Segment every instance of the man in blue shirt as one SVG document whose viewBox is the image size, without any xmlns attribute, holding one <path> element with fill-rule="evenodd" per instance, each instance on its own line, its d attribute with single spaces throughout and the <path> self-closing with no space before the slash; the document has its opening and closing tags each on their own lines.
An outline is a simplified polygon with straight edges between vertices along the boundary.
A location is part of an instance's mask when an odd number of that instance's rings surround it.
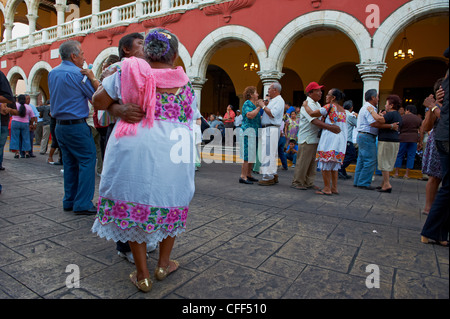
<svg viewBox="0 0 450 319">
<path fill-rule="evenodd" d="M 377 122 L 367 109 L 370 105 L 377 111 L 379 96 L 375 89 L 370 89 L 365 94 L 365 103 L 360 110 L 357 122 L 357 130 L 358 132 L 357 141 L 359 149 L 358 153 L 357 164 L 355 169 L 354 182 L 354 186 L 363 189 L 372 190 L 376 188 L 371 186 L 372 176 L 375 170 L 377 161 L 377 151 L 376 140 L 378 133 Z"/>
<path fill-rule="evenodd" d="M 49 73 L 48 80 L 50 95 L 51 114 L 56 120 L 55 133 L 63 156 L 64 172 L 64 192 L 63 207 L 65 211 L 73 211 L 78 214 L 96 214 L 96 209 L 92 202 L 95 189 L 95 177 L 96 149 L 91 131 L 85 120 L 89 115 L 89 109 L 88 102 L 92 97 L 99 84 L 91 69 L 82 69 L 85 62 L 84 53 L 79 42 L 70 40 L 65 42 L 60 46 L 59 51 L 62 63 Z"/>
</svg>

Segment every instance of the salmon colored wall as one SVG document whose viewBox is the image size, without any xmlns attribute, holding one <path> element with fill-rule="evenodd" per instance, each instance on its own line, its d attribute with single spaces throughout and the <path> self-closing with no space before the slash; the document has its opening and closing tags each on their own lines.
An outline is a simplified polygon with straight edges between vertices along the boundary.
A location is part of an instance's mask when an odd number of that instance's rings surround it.
<svg viewBox="0 0 450 319">
<path fill-rule="evenodd" d="M 320 9 L 314 9 L 309 0 L 258 0 L 250 7 L 234 12 L 229 23 L 225 22 L 223 15 L 206 16 L 202 10 L 190 10 L 183 14 L 178 22 L 166 26 L 176 34 L 192 56 L 199 43 L 210 33 L 220 27 L 232 24 L 241 25 L 251 29 L 261 36 L 268 48 L 273 39 L 281 29 L 294 19 L 309 12 L 319 10 L 336 10 L 346 12 L 356 18 L 364 24 L 369 13 L 366 13 L 366 7 L 375 2 L 379 6 L 381 22 L 388 17 L 390 13 L 409 1 L 403 0 L 376 1 L 372 0 L 323 0 Z M 61 42 L 54 42 L 51 46 L 49 51 L 43 53 L 41 60 L 37 54 L 32 54 L 29 49 L 24 52 L 22 57 L 18 58 L 16 63 L 28 74 L 32 66 L 40 60 L 48 61 L 52 67 L 59 65 L 60 59 L 50 60 L 50 50 L 58 48 Z M 87 62 L 91 63 L 102 50 L 109 46 L 107 39 L 98 39 L 95 34 L 89 34 L 84 39 L 82 44 Z M 142 24 L 130 24 L 125 33 L 146 31 Z M 117 46 L 122 35 L 116 35 L 113 39 L 112 46 Z M 8 60 L 8 67 L 1 70 L 6 74 L 14 64 Z M 368 29 L 370 33 L 374 33 L 375 29 Z"/>
</svg>

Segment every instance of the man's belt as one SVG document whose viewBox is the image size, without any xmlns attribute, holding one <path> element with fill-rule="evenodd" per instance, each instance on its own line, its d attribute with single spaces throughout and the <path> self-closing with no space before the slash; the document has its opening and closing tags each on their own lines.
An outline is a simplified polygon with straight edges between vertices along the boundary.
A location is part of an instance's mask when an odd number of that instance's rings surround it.
<svg viewBox="0 0 450 319">
<path fill-rule="evenodd" d="M 359 133 L 371 135 L 375 137 L 377 136 L 377 135 L 367 132 L 365 132 L 359 131 Z"/>
<path fill-rule="evenodd" d="M 262 128 L 273 127 L 281 127 L 279 125 L 269 124 L 265 125 L 262 125 Z"/>
<path fill-rule="evenodd" d="M 56 120 L 56 123 L 60 125 L 71 125 L 84 123 L 87 121 L 84 119 L 76 119 L 72 120 Z"/>
</svg>

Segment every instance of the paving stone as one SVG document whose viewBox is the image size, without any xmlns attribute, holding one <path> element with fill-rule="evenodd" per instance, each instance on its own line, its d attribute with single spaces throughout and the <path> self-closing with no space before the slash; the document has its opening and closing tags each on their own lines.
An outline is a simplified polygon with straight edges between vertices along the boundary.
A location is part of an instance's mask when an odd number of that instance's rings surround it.
<svg viewBox="0 0 450 319">
<path fill-rule="evenodd" d="M 345 274 L 327 269 L 323 269 L 318 267 L 308 266 L 295 281 L 283 297 L 287 299 L 385 299 L 390 298 L 391 290 L 391 284 L 380 284 L 380 288 L 367 288 L 365 279 L 360 277 Z"/>
<path fill-rule="evenodd" d="M 175 291 L 176 294 L 184 298 L 195 299 L 205 298 L 202 290 L 197 287 L 207 287 L 207 294 L 209 299 L 275 299 L 280 298 L 289 286 L 290 282 L 286 278 L 268 274 L 251 268 L 224 261 L 219 262 L 191 280 Z"/>
<path fill-rule="evenodd" d="M 354 259 L 357 248 L 352 246 L 334 242 L 327 240 L 328 241 L 308 237 L 294 236 L 275 254 L 279 257 L 325 268 L 343 272 L 347 272 L 352 261 Z"/>
<path fill-rule="evenodd" d="M 117 255 L 115 243 L 98 237 L 91 232 L 94 216 L 80 216 L 62 210 L 63 181 L 59 167 L 46 164 L 46 156 L 38 157 L 26 162 L 13 159 L 13 155 L 6 151 L 4 163 L 8 170 L 0 172 L 3 189 L 0 200 L 0 298 L 5 299 L 216 299 L 295 299 L 336 299 L 449 299 L 449 249 L 444 247 L 420 243 L 420 231 L 426 219 L 421 213 L 425 199 L 425 182 L 413 180 L 392 180 L 393 193 L 385 194 L 353 188 L 352 180 L 338 181 L 340 195 L 326 196 L 316 195 L 313 190 L 300 191 L 290 188 L 293 170 L 279 171 L 280 183 L 270 187 L 238 184 L 241 164 L 204 164 L 196 174 L 196 192 L 191 204 L 186 231 L 176 239 L 171 258 L 180 261 L 180 269 L 162 282 L 155 281 L 151 292 L 147 294 L 138 291 L 131 283 L 128 276 L 136 267 Z M 80 288 L 67 288 L 66 280 L 70 274 L 66 270 L 67 265 L 77 265 L 80 270 Z M 366 281 L 371 274 L 369 267 L 377 266 L 379 270 L 380 288 L 367 288 Z M 152 274 L 160 254 L 158 249 L 148 255 L 147 264 Z M 96 177 L 96 187 L 93 203 L 97 201 L 100 178 Z M 324 184 L 319 172 L 314 183 L 320 187 Z M 379 185 L 381 178 L 377 175 L 372 185 Z"/>
</svg>

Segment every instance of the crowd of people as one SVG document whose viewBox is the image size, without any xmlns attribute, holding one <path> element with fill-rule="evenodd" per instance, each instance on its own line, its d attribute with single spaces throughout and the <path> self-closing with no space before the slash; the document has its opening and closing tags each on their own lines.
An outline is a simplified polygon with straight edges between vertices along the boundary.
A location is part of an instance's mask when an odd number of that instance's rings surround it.
<svg viewBox="0 0 450 319">
<path fill-rule="evenodd" d="M 255 87 L 247 87 L 243 95 L 246 100 L 242 109 L 242 120 L 240 138 L 240 156 L 243 161 L 239 183 L 250 184 L 256 182 L 263 186 L 271 186 L 279 183 L 275 162 L 280 160 L 282 169 L 287 169 L 286 159 L 292 160 L 294 171 L 291 187 L 298 190 L 314 189 L 317 195 L 338 195 L 338 179 L 352 179 L 345 170 L 351 163 L 356 161 L 353 186 L 365 190 L 375 190 L 381 193 L 393 193 L 389 177 L 399 178 L 399 171 L 404 162 L 406 169 L 403 178 L 408 180 L 410 171 L 414 166 L 418 154 L 423 153 L 421 164 L 422 172 L 428 180 L 426 187 L 426 200 L 423 213 L 428 216 L 422 232 L 422 242 L 427 243 L 431 242 L 448 247 L 449 223 L 449 206 L 443 203 L 449 199 L 448 171 L 448 70 L 446 76 L 438 80 L 434 86 L 434 93 L 424 99 L 423 105 L 426 107 L 424 120 L 419 116 L 415 105 L 402 106 L 401 97 L 393 94 L 387 97 L 384 109 L 379 109 L 379 95 L 376 89 L 369 89 L 364 96 L 365 101 L 358 113 L 353 112 L 353 101 L 349 100 L 345 101 L 345 96 L 341 90 L 333 88 L 327 92 L 324 106 L 320 106 L 324 86 L 314 82 L 309 83 L 305 90 L 307 97 L 300 110 L 286 105 L 283 113 L 280 83 L 274 82 L 270 87 L 267 101 L 260 99 Z M 317 170 L 321 172 L 324 186 L 320 188 L 314 184 Z M 376 187 L 371 185 L 378 170 L 382 176 L 381 185 Z M 251 171 L 263 174 L 260 182 L 251 175 Z M 448 48 L 444 54 L 448 58 Z M 253 166 L 261 166 L 256 171 Z"/>
<path fill-rule="evenodd" d="M 0 168 L 11 115 L 11 136 L 10 149 L 16 158 L 31 157 L 35 130 L 40 127 L 36 143 L 40 144 L 40 154 L 46 154 L 50 135 L 52 140 L 48 164 L 63 164 L 64 192 L 62 203 L 64 211 L 97 216 L 91 230 L 99 236 L 116 242 L 118 254 L 135 264 L 136 270 L 129 276 L 132 283 L 143 292 L 151 291 L 152 281 L 147 263 L 147 253 L 159 247 L 159 255 L 154 277 L 161 281 L 179 268 L 179 262 L 169 259 L 176 237 L 185 232 L 190 202 L 194 194 L 195 161 L 175 162 L 170 158 L 172 148 L 180 143 L 170 135 L 175 130 L 188 136 L 180 142 L 190 151 L 189 158 L 195 158 L 196 130 L 202 123 L 193 87 L 183 68 L 174 66 L 178 53 L 178 38 L 167 30 L 158 28 L 150 31 L 146 37 L 138 33 L 129 34 L 120 39 L 118 55 L 111 56 L 104 64 L 102 76 L 98 80 L 91 69 L 83 68 L 85 60 L 81 44 L 73 39 L 62 43 L 59 49 L 61 63 L 48 74 L 50 101 L 34 109 L 25 95 L 14 96 L 4 75 L 0 72 L 2 128 Z M 234 134 L 226 136 L 237 128 L 242 163 L 239 183 L 273 186 L 280 182 L 277 174 L 279 158 L 283 169 L 288 169 L 287 160 L 292 161 L 293 175 L 290 187 L 296 190 L 314 190 L 316 195 L 339 196 L 338 179 L 352 179 L 345 169 L 356 160 L 353 187 L 391 194 L 390 173 L 397 175 L 406 155 L 406 179 L 412 167 L 417 148 L 424 147 L 423 171 L 429 178 L 426 188 L 427 197 L 424 213 L 428 215 L 422 233 L 422 243 L 434 242 L 448 246 L 448 151 L 448 73 L 435 84 L 435 93 L 425 99 L 426 114 L 423 121 L 417 116 L 415 106 L 407 105 L 404 116 L 400 114 L 401 100 L 397 95 L 390 95 L 383 110 L 379 110 L 379 94 L 374 88 L 364 93 L 365 102 L 358 113 L 353 112 L 353 102 L 345 99 L 344 93 L 338 88 L 327 89 L 324 106 L 320 105 L 324 86 L 312 81 L 304 88 L 307 97 L 301 107 L 291 107 L 282 97 L 282 85 L 278 82 L 272 82 L 264 99 L 260 98 L 255 86 L 248 86 L 243 93 L 245 101 L 241 110 L 234 110 L 230 104 L 220 120 L 215 114 L 209 117 L 209 127 L 219 129 L 227 140 L 233 140 Z M 371 187 L 376 168 L 382 172 L 383 180 L 379 187 Z M 101 175 L 97 205 L 93 205 L 96 173 Z M 322 173 L 323 188 L 314 184 L 317 171 Z M 425 148 L 419 138 L 429 131 Z M 52 155 L 59 148 L 60 160 L 55 162 Z M 254 177 L 254 173 L 261 173 L 260 180 Z"/>
</svg>

